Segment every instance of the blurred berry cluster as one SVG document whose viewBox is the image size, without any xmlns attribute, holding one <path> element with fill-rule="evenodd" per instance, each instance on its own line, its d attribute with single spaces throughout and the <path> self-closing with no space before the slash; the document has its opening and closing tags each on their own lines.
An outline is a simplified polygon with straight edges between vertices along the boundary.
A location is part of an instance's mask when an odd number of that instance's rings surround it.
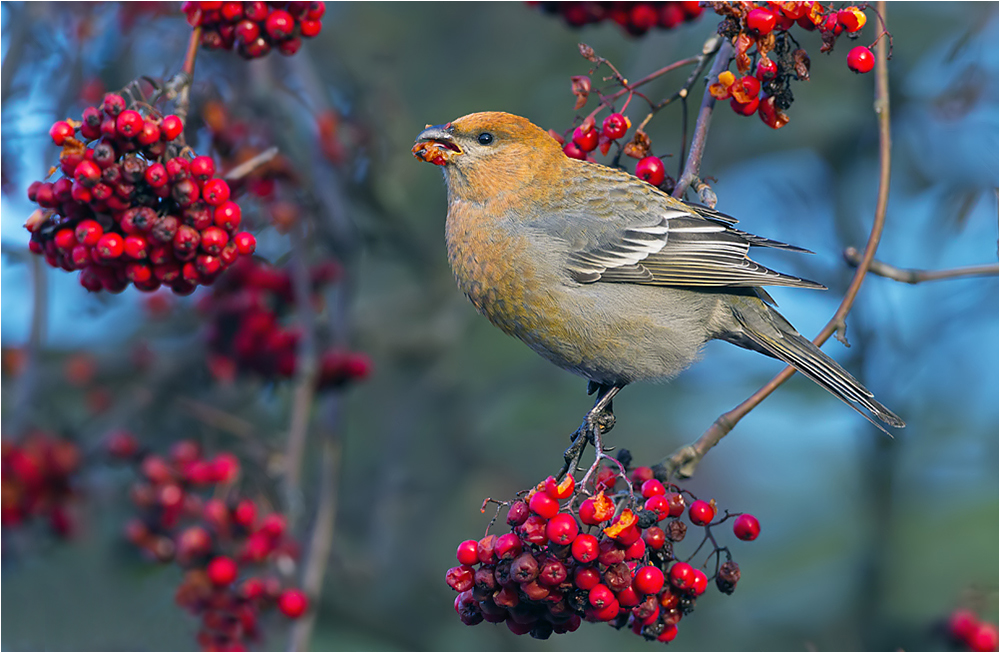
<svg viewBox="0 0 1000 653">
<path fill-rule="evenodd" d="M 188 0 L 181 5 L 191 27 L 201 27 L 200 45 L 207 49 L 235 49 L 245 59 L 253 59 L 265 56 L 274 49 L 286 56 L 294 55 L 301 47 L 303 38 L 317 37 L 322 28 L 321 20 L 325 13 L 325 2 L 203 1 Z"/>
</svg>

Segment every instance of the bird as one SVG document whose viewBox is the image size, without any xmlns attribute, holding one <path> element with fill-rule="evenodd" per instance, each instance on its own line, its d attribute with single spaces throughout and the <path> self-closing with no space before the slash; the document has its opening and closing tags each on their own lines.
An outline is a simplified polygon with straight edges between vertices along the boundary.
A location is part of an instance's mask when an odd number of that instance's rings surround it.
<svg viewBox="0 0 1000 653">
<path fill-rule="evenodd" d="M 770 248 L 807 254 L 808 250 L 736 229 L 737 219 L 713 209 L 674 198 L 654 186 L 622 170 L 566 156 L 556 139 L 526 118 L 503 112 L 478 112 L 441 125 L 426 126 L 410 151 L 420 160 L 442 167 L 447 193 L 445 236 L 449 262 L 461 291 L 490 322 L 558 366 L 587 379 L 589 392 L 597 392 L 597 400 L 581 426 L 597 438 L 601 430 L 598 420 L 619 391 L 633 382 L 667 382 L 696 361 L 708 340 L 721 340 L 784 361 L 855 410 L 884 432 L 906 425 L 845 369 L 797 331 L 776 309 L 764 286 L 826 289 L 822 284 L 769 269 L 748 257 L 751 248 Z"/>
</svg>

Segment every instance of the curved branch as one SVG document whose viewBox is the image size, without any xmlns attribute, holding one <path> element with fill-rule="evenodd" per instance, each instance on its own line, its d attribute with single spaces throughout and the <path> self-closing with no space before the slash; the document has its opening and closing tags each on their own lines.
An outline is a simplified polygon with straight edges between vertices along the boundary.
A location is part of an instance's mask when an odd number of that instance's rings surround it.
<svg viewBox="0 0 1000 653">
<path fill-rule="evenodd" d="M 874 259 L 869 266 L 870 273 L 904 283 L 911 284 L 917 284 L 925 282 L 966 277 L 976 277 L 997 276 L 1000 271 L 1000 264 L 987 264 L 942 270 L 905 269 L 896 267 Z M 858 266 L 861 262 L 861 254 L 855 247 L 847 247 L 843 253 L 845 261 L 852 266 Z"/>
<path fill-rule="evenodd" d="M 879 188 L 873 222 L 865 249 L 853 278 L 838 309 L 812 342 L 819 347 L 832 335 L 843 328 L 845 319 L 853 305 L 861 285 L 872 262 L 883 231 L 888 201 L 891 166 L 891 141 L 887 60 L 888 44 L 884 39 L 877 43 L 874 111 L 877 115 L 879 136 Z M 705 454 L 732 430 L 738 422 L 795 373 L 794 367 L 787 367 L 738 406 L 720 416 L 695 442 L 680 449 L 665 461 L 669 474 L 685 478 L 692 476 L 698 464 Z M 876 4 L 882 16 L 886 14 L 885 1 Z"/>
</svg>

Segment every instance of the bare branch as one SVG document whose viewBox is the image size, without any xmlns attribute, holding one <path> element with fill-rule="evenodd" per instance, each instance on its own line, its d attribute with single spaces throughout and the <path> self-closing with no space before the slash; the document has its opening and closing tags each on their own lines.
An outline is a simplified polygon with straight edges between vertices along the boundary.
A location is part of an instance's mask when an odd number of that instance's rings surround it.
<svg viewBox="0 0 1000 653">
<path fill-rule="evenodd" d="M 877 115 L 879 136 L 879 183 L 877 200 L 872 225 L 867 243 L 856 272 L 836 312 L 812 342 L 819 347 L 843 326 L 874 256 L 880 240 L 884 225 L 888 201 L 891 164 L 891 147 L 890 110 L 887 63 L 888 43 L 884 38 L 877 43 L 874 111 Z M 794 374 L 794 368 L 787 367 L 738 406 L 723 414 L 693 443 L 681 448 L 665 461 L 669 474 L 684 478 L 692 476 L 698 464 L 705 454 L 728 434 L 737 423 Z M 880 14 L 884 17 L 886 13 L 885 1 L 877 3 Z"/>
<path fill-rule="evenodd" d="M 923 282 L 966 277 L 974 277 L 997 276 L 1000 271 L 1000 264 L 988 264 L 941 270 L 901 269 L 873 259 L 868 270 L 873 274 L 908 284 L 918 284 Z M 855 267 L 860 265 L 862 258 L 861 254 L 855 247 L 847 247 L 843 254 L 845 261 Z"/>
</svg>

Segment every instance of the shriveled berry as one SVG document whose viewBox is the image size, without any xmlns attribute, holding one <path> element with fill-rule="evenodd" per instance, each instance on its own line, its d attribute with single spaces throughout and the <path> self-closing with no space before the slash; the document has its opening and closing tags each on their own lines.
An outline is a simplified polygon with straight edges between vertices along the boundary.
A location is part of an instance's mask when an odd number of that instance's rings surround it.
<svg viewBox="0 0 1000 653">
<path fill-rule="evenodd" d="M 126 104 L 124 99 L 121 95 L 110 93 L 105 96 L 102 106 L 102 108 L 105 114 L 110 117 L 115 118 L 126 109 Z"/>
<path fill-rule="evenodd" d="M 463 592 L 470 589 L 474 586 L 474 570 L 471 566 L 463 564 L 449 569 L 446 574 L 446 581 L 449 586 L 457 592 Z"/>
</svg>

